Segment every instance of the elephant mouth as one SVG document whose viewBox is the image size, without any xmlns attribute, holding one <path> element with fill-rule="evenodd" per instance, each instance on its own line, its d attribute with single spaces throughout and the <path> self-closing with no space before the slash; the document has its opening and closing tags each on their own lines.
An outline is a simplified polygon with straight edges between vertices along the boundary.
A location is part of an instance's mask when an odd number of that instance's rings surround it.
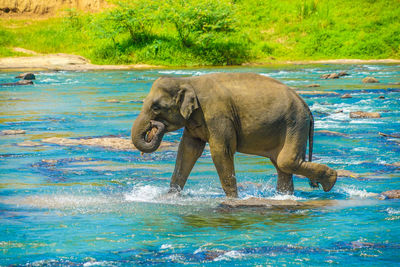
<svg viewBox="0 0 400 267">
<path fill-rule="evenodd" d="M 165 132 L 165 124 L 161 122 L 152 120 L 150 122 L 150 127 L 148 131 L 147 130 L 145 136 L 145 140 L 148 144 L 149 143 L 153 140 L 154 137 L 159 135 Z"/>
</svg>

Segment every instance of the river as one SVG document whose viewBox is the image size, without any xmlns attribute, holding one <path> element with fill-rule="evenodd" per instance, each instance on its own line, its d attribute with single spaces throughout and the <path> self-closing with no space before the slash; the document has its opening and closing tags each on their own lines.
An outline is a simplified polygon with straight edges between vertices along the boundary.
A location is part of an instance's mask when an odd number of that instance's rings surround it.
<svg viewBox="0 0 400 267">
<path fill-rule="evenodd" d="M 400 139 L 384 137 L 377 133 L 400 134 L 400 85 L 389 84 L 400 82 L 400 65 L 296 65 L 285 66 L 190 69 L 169 69 L 138 71 L 58 72 L 38 71 L 33 85 L 14 87 L 0 87 L 0 130 L 24 130 L 26 134 L 10 135 L 0 134 L 0 265 L 55 266 L 65 265 L 84 266 L 187 265 L 239 266 L 294 265 L 318 266 L 325 265 L 395 265 L 400 263 L 400 200 L 379 200 L 381 191 L 400 189 Z M 98 146 L 57 144 L 45 141 L 55 137 L 71 140 L 105 137 L 127 139 L 130 135 L 130 129 L 154 80 L 163 75 L 183 77 L 221 71 L 226 72 L 255 72 L 275 78 L 302 91 L 302 95 L 315 116 L 314 161 L 328 165 L 335 169 L 353 172 L 339 178 L 331 192 L 310 189 L 307 179 L 295 176 L 295 196 L 276 195 L 276 172 L 269 159 L 237 153 L 235 160 L 240 198 L 261 197 L 302 201 L 318 200 L 322 205 L 313 208 L 291 209 L 253 209 L 225 210 L 218 205 L 225 198 L 207 148 L 196 164 L 181 196 L 170 198 L 165 197 L 174 167 L 177 147 L 183 130 L 164 135 L 164 139 L 173 145 L 155 153 L 141 155 L 139 151 L 121 150 Z M 351 119 L 348 114 L 353 111 L 379 112 L 382 118 L 368 119 Z M 332 80 L 321 80 L 320 75 L 344 70 L 350 75 Z M 0 72 L 0 83 L 13 82 L 17 72 Z M 364 84 L 360 81 L 367 76 L 373 76 L 381 82 L 374 84 Z M 304 86 L 316 83 L 322 87 L 310 88 Z M 352 98 L 340 98 L 345 94 L 350 94 Z"/>
</svg>

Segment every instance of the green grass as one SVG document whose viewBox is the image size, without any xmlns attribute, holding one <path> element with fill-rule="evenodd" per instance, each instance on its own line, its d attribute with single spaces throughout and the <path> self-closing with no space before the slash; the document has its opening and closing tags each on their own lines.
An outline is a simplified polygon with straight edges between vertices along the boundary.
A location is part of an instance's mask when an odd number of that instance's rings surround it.
<svg viewBox="0 0 400 267">
<path fill-rule="evenodd" d="M 221 0 L 217 3 L 221 6 L 219 21 L 203 21 L 208 19 L 207 13 L 215 17 L 215 6 L 212 12 L 206 9 L 209 0 L 191 0 L 192 6 L 198 4 L 203 13 L 202 21 L 195 16 L 191 7 L 183 6 L 175 12 L 187 20 L 174 22 L 171 13 L 161 14 L 155 13 L 154 17 L 148 17 L 148 27 L 138 29 L 137 24 L 132 24 L 133 33 L 128 31 L 129 27 L 119 27 L 117 19 L 110 23 L 110 13 L 88 15 L 69 11 L 68 18 L 58 18 L 36 21 L 0 19 L 0 57 L 21 55 L 12 51 L 11 47 L 21 47 L 43 53 L 68 53 L 81 55 L 98 64 L 127 64 L 142 63 L 175 66 L 224 65 L 240 64 L 247 62 L 264 62 L 292 60 L 308 60 L 350 58 L 371 59 L 400 58 L 400 2 L 396 0 L 355 0 L 351 1 L 339 0 L 237 0 L 232 2 Z M 179 36 L 178 25 L 194 25 L 185 36 Z M 152 11 L 142 5 L 142 11 L 153 14 Z M 155 11 L 162 13 L 164 7 L 160 6 Z M 173 5 L 177 1 L 171 0 L 164 2 Z"/>
</svg>

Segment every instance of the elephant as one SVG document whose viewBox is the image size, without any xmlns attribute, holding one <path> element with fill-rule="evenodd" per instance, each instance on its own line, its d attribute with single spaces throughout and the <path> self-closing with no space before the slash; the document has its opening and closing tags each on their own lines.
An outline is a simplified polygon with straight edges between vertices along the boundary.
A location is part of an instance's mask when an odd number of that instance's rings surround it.
<svg viewBox="0 0 400 267">
<path fill-rule="evenodd" d="M 177 193 L 182 190 L 195 163 L 202 154 L 207 142 L 223 189 L 228 198 L 238 198 L 238 193 L 234 165 L 234 153 L 238 152 L 266 157 L 270 159 L 277 171 L 277 192 L 283 194 L 294 194 L 293 173 L 307 177 L 312 188 L 321 186 L 325 192 L 330 191 L 336 182 L 337 172 L 325 165 L 312 162 L 314 120 L 311 111 L 303 99 L 292 89 L 277 80 L 256 73 L 212 73 L 193 77 L 161 77 L 154 82 L 149 93 L 143 102 L 142 109 L 133 124 L 131 134 L 132 142 L 136 148 L 145 153 L 152 153 L 159 147 L 164 134 L 184 127 L 177 154 L 175 167 L 170 184 L 170 193 Z M 308 161 L 306 161 L 307 141 L 309 141 Z"/>
</svg>

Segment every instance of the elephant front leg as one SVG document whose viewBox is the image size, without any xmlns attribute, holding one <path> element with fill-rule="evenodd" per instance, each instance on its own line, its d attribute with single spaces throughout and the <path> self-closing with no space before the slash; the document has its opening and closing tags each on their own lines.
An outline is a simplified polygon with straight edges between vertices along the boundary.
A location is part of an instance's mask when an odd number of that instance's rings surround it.
<svg viewBox="0 0 400 267">
<path fill-rule="evenodd" d="M 203 151 L 205 146 L 205 142 L 190 135 L 185 128 L 180 144 L 179 145 L 176 162 L 175 169 L 171 179 L 170 188 L 169 193 L 177 192 L 181 191 L 184 187 L 186 183 L 188 177 L 194 165 L 197 160 L 201 155 Z"/>
<path fill-rule="evenodd" d="M 218 173 L 221 184 L 224 191 L 227 197 L 232 198 L 236 198 L 238 197 L 236 177 L 235 178 L 234 162 L 235 144 L 233 144 L 229 140 L 225 140 L 220 141 L 216 140 L 210 140 L 210 148 L 213 161 Z"/>
</svg>

